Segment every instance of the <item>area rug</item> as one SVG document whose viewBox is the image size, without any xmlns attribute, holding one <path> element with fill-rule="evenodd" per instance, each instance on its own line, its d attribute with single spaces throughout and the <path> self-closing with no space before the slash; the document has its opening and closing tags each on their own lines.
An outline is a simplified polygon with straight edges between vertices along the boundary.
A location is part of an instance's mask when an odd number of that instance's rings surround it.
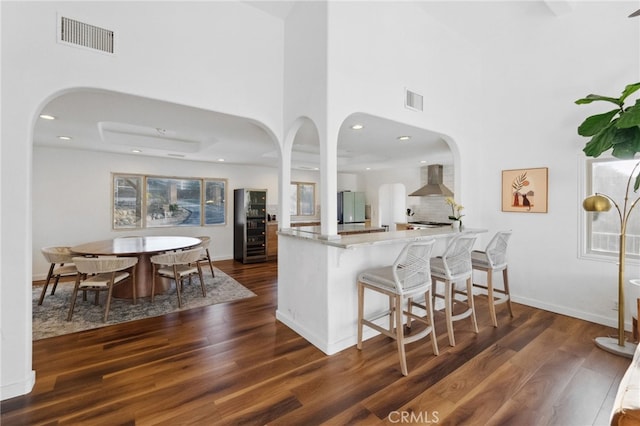
<svg viewBox="0 0 640 426">
<path fill-rule="evenodd" d="M 214 267 L 215 277 L 212 277 L 210 271 L 202 270 L 207 296 L 202 298 L 199 278 L 194 277 L 191 286 L 186 279 L 182 297 L 182 308 L 178 308 L 178 302 L 174 283 L 166 294 L 156 295 L 152 304 L 149 297 L 139 298 L 134 306 L 131 300 L 114 298 L 111 304 L 108 321 L 103 323 L 105 294 L 100 297 L 101 305 L 93 305 L 93 294 L 89 294 L 86 301 L 82 301 L 82 295 L 78 296 L 72 320 L 66 321 L 73 289 L 73 283 L 67 282 L 59 284 L 54 295 L 50 294 L 52 284 L 48 289 L 42 306 L 37 304 L 43 286 L 33 286 L 32 292 L 33 320 L 33 340 L 41 339 L 145 318 L 164 315 L 168 313 L 187 310 L 199 307 L 228 302 L 255 296 L 251 291 L 218 269 Z"/>
</svg>

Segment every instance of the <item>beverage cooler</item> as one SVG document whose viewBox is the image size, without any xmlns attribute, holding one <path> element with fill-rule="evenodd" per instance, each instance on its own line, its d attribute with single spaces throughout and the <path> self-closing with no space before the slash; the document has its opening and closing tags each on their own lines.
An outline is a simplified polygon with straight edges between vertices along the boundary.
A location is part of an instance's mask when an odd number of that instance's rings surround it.
<svg viewBox="0 0 640 426">
<path fill-rule="evenodd" d="M 246 263 L 263 262 L 267 260 L 267 224 L 266 201 L 267 191 L 263 189 L 234 189 L 234 259 Z"/>
</svg>

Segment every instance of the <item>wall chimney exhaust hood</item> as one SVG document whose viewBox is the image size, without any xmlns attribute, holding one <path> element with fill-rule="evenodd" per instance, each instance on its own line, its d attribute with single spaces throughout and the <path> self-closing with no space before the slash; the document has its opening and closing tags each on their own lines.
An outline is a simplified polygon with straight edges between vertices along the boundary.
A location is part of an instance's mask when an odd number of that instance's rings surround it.
<svg viewBox="0 0 640 426">
<path fill-rule="evenodd" d="M 454 196 L 453 192 L 444 185 L 443 184 L 443 165 L 429 165 L 427 169 L 428 177 L 427 184 L 423 186 L 409 195 L 410 196 Z"/>
</svg>

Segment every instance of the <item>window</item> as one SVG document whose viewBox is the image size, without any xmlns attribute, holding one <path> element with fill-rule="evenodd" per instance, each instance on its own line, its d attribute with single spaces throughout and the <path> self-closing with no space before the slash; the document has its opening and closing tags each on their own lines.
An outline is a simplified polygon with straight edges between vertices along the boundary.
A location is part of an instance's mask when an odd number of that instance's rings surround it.
<svg viewBox="0 0 640 426">
<path fill-rule="evenodd" d="M 201 223 L 201 193 L 202 183 L 200 179 L 188 179 L 153 177 L 147 177 L 146 182 L 146 227 L 199 226 Z"/>
<path fill-rule="evenodd" d="M 638 160 L 597 159 L 587 160 L 587 194 L 603 193 L 612 198 L 618 205 L 621 211 L 624 207 L 626 184 L 633 169 Z M 619 238 L 621 225 L 620 217 L 614 205 L 608 212 L 595 212 L 586 214 L 586 239 L 585 250 L 586 254 L 609 257 L 617 259 L 619 250 Z M 631 213 L 630 218 L 627 222 L 626 237 L 626 249 L 627 257 L 633 259 L 640 259 L 640 211 L 638 206 Z M 632 202 L 638 197 L 638 193 L 633 193 L 633 180 L 629 192 L 629 200 L 627 204 L 627 210 Z"/>
<path fill-rule="evenodd" d="M 133 229 L 142 227 L 142 220 L 143 214 L 142 210 L 143 188 L 143 177 L 138 175 L 114 175 L 113 182 L 113 225 L 114 229 Z"/>
<path fill-rule="evenodd" d="M 291 188 L 290 197 L 290 214 L 297 216 L 311 216 L 315 215 L 315 183 L 299 182 L 292 182 L 290 188 Z"/>
<path fill-rule="evenodd" d="M 225 210 L 226 180 L 222 179 L 183 178 L 135 175 L 113 174 L 113 229 L 125 229 L 192 226 L 213 225 L 225 224 L 226 219 Z"/>
</svg>

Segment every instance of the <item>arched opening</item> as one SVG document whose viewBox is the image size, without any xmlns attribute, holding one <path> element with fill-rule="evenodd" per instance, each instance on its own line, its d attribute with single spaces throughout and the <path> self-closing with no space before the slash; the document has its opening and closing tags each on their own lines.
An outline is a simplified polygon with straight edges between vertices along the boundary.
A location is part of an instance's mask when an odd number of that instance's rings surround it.
<svg viewBox="0 0 640 426">
<path fill-rule="evenodd" d="M 447 182 L 451 187 L 455 186 L 455 176 L 459 173 L 455 167 L 457 155 L 455 145 L 449 137 L 440 133 L 384 118 L 360 112 L 349 115 L 343 122 L 340 129 L 338 143 L 338 190 L 363 191 L 366 195 L 366 219 L 371 221 L 372 226 L 388 226 L 391 231 L 395 230 L 395 223 L 407 221 L 406 209 L 411 208 L 416 220 L 439 220 L 445 205 L 443 197 L 430 197 L 408 196 L 413 192 L 427 183 L 427 167 L 436 164 L 445 166 Z"/>
<path fill-rule="evenodd" d="M 40 247 L 52 245 L 73 245 L 89 241 L 124 236 L 128 234 L 210 236 L 214 242 L 214 258 L 232 258 L 233 247 L 233 189 L 237 187 L 254 187 L 258 185 L 269 188 L 269 204 L 276 210 L 278 202 L 278 174 L 281 152 L 277 139 L 269 128 L 257 120 L 129 94 L 89 88 L 77 88 L 54 94 L 43 104 L 40 113 L 50 115 L 55 119 L 36 118 L 33 133 L 32 177 L 33 197 L 32 221 L 33 225 L 32 252 L 34 280 L 42 278 L 48 266 L 40 253 Z M 135 175 L 222 180 L 226 182 L 224 200 L 225 222 L 190 226 L 123 230 L 112 227 L 112 173 L 126 173 Z"/>
<path fill-rule="evenodd" d="M 290 220 L 292 225 L 309 224 L 320 224 L 320 193 L 322 189 L 320 183 L 320 147 L 319 134 L 316 126 L 312 120 L 306 117 L 299 117 L 289 131 L 286 147 L 290 147 L 290 173 L 289 180 L 283 183 L 283 187 L 290 189 L 283 210 Z"/>
</svg>

